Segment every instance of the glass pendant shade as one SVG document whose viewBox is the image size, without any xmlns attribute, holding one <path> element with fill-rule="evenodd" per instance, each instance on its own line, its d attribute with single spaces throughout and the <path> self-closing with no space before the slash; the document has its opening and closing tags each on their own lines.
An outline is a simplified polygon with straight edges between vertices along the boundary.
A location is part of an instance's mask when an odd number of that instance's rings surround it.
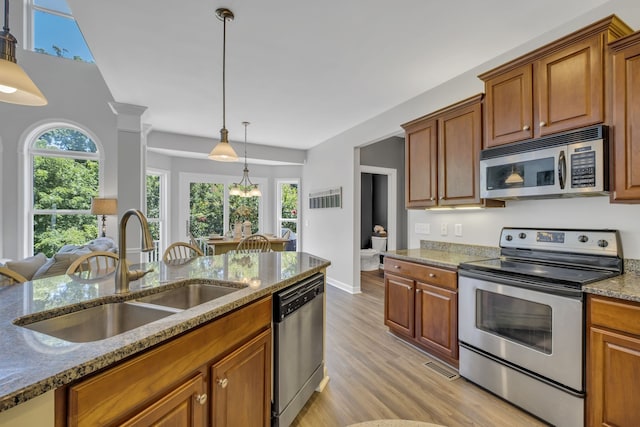
<svg viewBox="0 0 640 427">
<path fill-rule="evenodd" d="M 221 129 L 221 139 L 219 143 L 212 149 L 208 156 L 209 159 L 218 161 L 227 162 L 234 162 L 238 160 L 238 156 L 228 141 L 227 137 L 227 133 L 228 133 L 226 129 Z"/>
<path fill-rule="evenodd" d="M 14 36 L 10 33 L 9 26 L 9 1 L 5 0 L 4 21 L 4 26 L 0 32 L 0 101 L 14 104 L 30 106 L 42 106 L 47 104 L 47 100 L 23 69 L 17 63 L 15 52 L 17 41 Z"/>
</svg>

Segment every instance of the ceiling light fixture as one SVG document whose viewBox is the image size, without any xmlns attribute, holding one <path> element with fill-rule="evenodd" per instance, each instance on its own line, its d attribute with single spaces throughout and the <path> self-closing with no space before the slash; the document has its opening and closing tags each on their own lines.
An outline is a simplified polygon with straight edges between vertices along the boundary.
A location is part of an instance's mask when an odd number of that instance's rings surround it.
<svg viewBox="0 0 640 427">
<path fill-rule="evenodd" d="M 238 156 L 231 146 L 228 140 L 228 131 L 225 126 L 226 115 L 225 112 L 225 80 L 226 58 L 226 22 L 234 20 L 234 14 L 229 9 L 223 8 L 216 9 L 216 15 L 223 23 L 223 51 L 222 90 L 223 124 L 220 133 L 220 141 L 209 154 L 208 157 L 213 160 L 227 162 L 238 161 Z"/>
<path fill-rule="evenodd" d="M 230 188 L 229 194 L 242 197 L 258 197 L 262 196 L 261 192 L 258 187 L 258 185 L 254 184 L 250 181 L 248 168 L 247 161 L 247 152 L 246 148 L 247 142 L 247 126 L 251 123 L 247 122 L 242 122 L 245 128 L 244 155 L 245 160 L 244 163 L 243 177 L 239 183 L 234 183 Z"/>
<path fill-rule="evenodd" d="M 4 25 L 2 31 L 0 31 L 0 101 L 16 104 L 30 106 L 42 106 L 47 104 L 47 100 L 23 69 L 17 63 L 15 55 L 17 40 L 10 32 L 9 27 L 9 0 L 5 0 L 4 5 Z"/>
</svg>

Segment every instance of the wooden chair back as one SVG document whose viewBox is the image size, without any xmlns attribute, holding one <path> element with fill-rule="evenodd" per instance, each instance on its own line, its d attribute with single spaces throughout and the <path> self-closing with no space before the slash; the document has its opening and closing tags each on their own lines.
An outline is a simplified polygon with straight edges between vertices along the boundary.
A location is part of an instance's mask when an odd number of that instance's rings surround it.
<svg viewBox="0 0 640 427">
<path fill-rule="evenodd" d="M 115 271 L 119 260 L 118 254 L 104 251 L 94 251 L 92 252 L 81 256 L 71 263 L 66 272 L 67 275 L 77 275 L 89 279 L 99 278 L 107 275 Z"/>
<path fill-rule="evenodd" d="M 270 242 L 266 236 L 259 234 L 253 234 L 242 239 L 238 244 L 236 251 L 239 252 L 267 252 L 271 251 L 271 247 Z"/>
<path fill-rule="evenodd" d="M 167 262 L 168 261 L 179 259 L 188 259 L 204 255 L 203 251 L 198 247 L 189 243 L 185 242 L 174 242 L 166 249 L 163 255 L 163 261 Z"/>
<path fill-rule="evenodd" d="M 0 286 L 12 285 L 18 283 L 22 283 L 28 281 L 25 277 L 18 273 L 12 270 L 7 267 L 0 267 Z"/>
</svg>

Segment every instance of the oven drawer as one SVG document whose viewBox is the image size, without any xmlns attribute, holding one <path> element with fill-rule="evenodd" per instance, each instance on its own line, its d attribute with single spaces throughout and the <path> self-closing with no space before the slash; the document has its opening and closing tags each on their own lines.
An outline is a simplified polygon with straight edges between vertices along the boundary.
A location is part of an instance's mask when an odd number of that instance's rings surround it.
<svg viewBox="0 0 640 427">
<path fill-rule="evenodd" d="M 457 289 L 457 273 L 452 271 L 411 262 L 404 261 L 392 258 L 388 256 L 384 258 L 384 270 L 389 273 L 409 277 L 415 280 L 439 286 L 445 288 L 455 290 Z"/>
</svg>

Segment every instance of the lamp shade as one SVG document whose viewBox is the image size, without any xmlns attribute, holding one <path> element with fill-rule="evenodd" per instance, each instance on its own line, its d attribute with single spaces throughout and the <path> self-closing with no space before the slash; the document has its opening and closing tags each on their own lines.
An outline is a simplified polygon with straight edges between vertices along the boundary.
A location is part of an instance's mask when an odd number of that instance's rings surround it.
<svg viewBox="0 0 640 427">
<path fill-rule="evenodd" d="M 31 106 L 42 106 L 47 104 L 47 100 L 22 68 L 17 64 L 8 60 L 0 59 L 0 101 L 15 104 Z"/>
<path fill-rule="evenodd" d="M 234 162 L 238 160 L 238 156 L 237 155 L 229 143 L 220 141 L 208 155 L 209 159 L 226 162 Z"/>
<path fill-rule="evenodd" d="M 116 215 L 118 212 L 117 203 L 117 199 L 109 198 L 93 198 L 91 205 L 91 213 L 98 215 Z"/>
</svg>

